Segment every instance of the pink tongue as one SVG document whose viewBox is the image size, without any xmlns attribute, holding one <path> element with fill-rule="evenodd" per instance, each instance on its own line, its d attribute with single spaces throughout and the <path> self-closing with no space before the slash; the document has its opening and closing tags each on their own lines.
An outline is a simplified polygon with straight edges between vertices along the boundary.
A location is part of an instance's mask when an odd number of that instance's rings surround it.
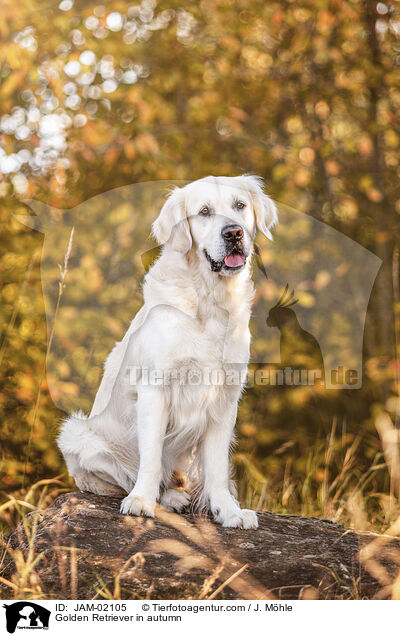
<svg viewBox="0 0 400 636">
<path fill-rule="evenodd" d="M 245 258 L 243 254 L 231 254 L 227 256 L 226 256 L 224 260 L 225 265 L 229 267 L 238 267 L 243 265 L 245 261 Z"/>
</svg>

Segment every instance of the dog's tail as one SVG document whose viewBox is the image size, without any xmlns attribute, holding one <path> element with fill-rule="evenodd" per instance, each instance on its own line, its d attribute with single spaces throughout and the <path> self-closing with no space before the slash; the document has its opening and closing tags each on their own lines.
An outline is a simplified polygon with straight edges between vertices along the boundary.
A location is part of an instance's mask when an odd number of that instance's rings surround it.
<svg viewBox="0 0 400 636">
<path fill-rule="evenodd" d="M 66 418 L 62 423 L 60 432 L 57 439 L 57 443 L 66 461 L 68 455 L 75 454 L 82 448 L 83 443 L 82 434 L 84 437 L 88 430 L 87 424 L 88 420 L 87 416 L 82 411 L 78 411 Z"/>
<path fill-rule="evenodd" d="M 130 463 L 125 456 L 130 445 L 122 440 L 118 447 L 102 433 L 102 415 L 87 418 L 82 412 L 77 412 L 67 418 L 62 424 L 61 429 L 57 442 L 66 462 L 69 474 L 73 477 L 80 490 L 86 490 L 100 494 L 117 494 L 114 489 L 118 487 L 128 492 L 132 489 L 136 477 L 137 469 L 132 457 Z"/>
</svg>

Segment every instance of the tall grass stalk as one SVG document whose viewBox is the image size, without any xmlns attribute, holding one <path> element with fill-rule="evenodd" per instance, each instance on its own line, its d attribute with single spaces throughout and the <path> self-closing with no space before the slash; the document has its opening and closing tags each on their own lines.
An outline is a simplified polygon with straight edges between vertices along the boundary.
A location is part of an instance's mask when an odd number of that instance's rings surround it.
<svg viewBox="0 0 400 636">
<path fill-rule="evenodd" d="M 65 287 L 65 282 L 68 271 L 68 266 L 72 248 L 75 228 L 73 226 L 70 236 L 66 252 L 65 254 L 63 266 L 59 264 L 60 278 L 58 286 L 58 295 L 51 329 L 46 350 L 45 358 L 39 380 L 38 391 L 32 414 L 32 422 L 30 426 L 29 433 L 25 464 L 24 478 L 23 485 L 25 485 L 25 480 L 27 473 L 27 464 L 29 460 L 33 434 L 35 429 L 42 392 L 44 380 L 46 375 L 47 364 L 51 349 L 54 337 L 57 318 L 59 312 L 62 295 Z"/>
</svg>

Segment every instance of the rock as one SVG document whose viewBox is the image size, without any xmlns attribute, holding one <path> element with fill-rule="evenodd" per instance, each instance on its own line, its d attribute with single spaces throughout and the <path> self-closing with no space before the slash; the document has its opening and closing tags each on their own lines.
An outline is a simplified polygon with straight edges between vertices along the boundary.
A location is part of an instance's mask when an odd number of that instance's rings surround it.
<svg viewBox="0 0 400 636">
<path fill-rule="evenodd" d="M 121 515 L 119 511 L 120 499 L 76 492 L 59 496 L 48 509 L 29 514 L 6 539 L 8 549 L 0 575 L 9 581 L 15 572 L 15 561 L 10 555 L 18 549 L 27 555 L 28 546 L 33 544 L 36 554 L 43 554 L 35 566 L 36 580 L 47 598 L 120 598 L 187 599 L 193 598 L 244 599 L 350 598 L 385 598 L 390 596 L 400 554 L 400 542 L 396 538 L 347 530 L 343 525 L 313 518 L 267 513 L 259 513 L 259 528 L 255 530 L 227 529 L 214 524 L 209 518 L 188 514 L 176 515 L 158 506 L 155 520 Z M 10 588 L 3 585 L 0 589 L 1 598 L 11 598 Z"/>
</svg>

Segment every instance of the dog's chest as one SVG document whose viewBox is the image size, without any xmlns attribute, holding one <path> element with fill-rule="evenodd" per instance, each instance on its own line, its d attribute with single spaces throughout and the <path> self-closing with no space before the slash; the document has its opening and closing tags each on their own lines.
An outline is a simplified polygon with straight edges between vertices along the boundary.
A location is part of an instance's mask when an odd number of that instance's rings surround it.
<svg viewBox="0 0 400 636">
<path fill-rule="evenodd" d="M 249 336 L 248 322 L 236 320 L 225 311 L 214 308 L 208 312 L 198 316 L 194 319 L 181 324 L 181 328 L 174 333 L 173 344 L 169 350 L 170 362 L 173 361 L 174 366 L 182 364 L 186 365 L 188 359 L 194 360 L 199 367 L 210 366 L 219 368 L 227 362 L 243 363 L 248 361 Z"/>
<path fill-rule="evenodd" d="M 200 440 L 208 424 L 213 421 L 220 421 L 231 405 L 237 402 L 244 379 L 244 372 L 247 364 L 248 346 L 245 324 L 242 330 L 245 336 L 242 343 L 235 342 L 235 326 L 229 325 L 229 316 L 223 311 L 223 315 L 213 312 L 198 321 L 196 335 L 188 342 L 181 341 L 181 355 L 176 355 L 173 365 L 175 373 L 174 378 L 167 389 L 170 417 L 169 434 L 178 434 L 180 439 L 189 438 L 193 444 Z M 233 354 L 236 364 L 226 363 L 225 358 L 228 352 L 232 353 L 237 347 L 237 356 Z"/>
<path fill-rule="evenodd" d="M 182 442 L 186 439 L 185 444 L 194 445 L 202 439 L 204 433 L 211 422 L 219 422 L 224 418 L 224 414 L 228 411 L 229 405 L 236 402 L 240 393 L 240 380 L 233 386 L 227 386 L 225 380 L 225 371 L 222 365 L 216 365 L 204 366 L 194 359 L 189 359 L 181 362 L 178 368 L 178 375 L 166 390 L 170 416 L 169 421 L 168 432 L 172 437 L 177 436 Z"/>
</svg>

